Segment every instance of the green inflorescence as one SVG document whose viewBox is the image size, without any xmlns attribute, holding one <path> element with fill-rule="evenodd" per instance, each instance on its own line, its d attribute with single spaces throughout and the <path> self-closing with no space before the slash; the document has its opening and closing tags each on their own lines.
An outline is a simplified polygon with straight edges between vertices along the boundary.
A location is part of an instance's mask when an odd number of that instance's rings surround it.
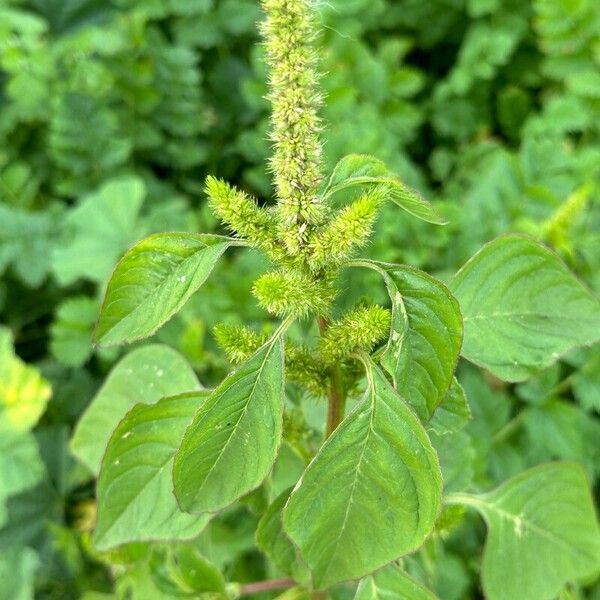
<svg viewBox="0 0 600 600">
<path fill-rule="evenodd" d="M 277 202 L 273 207 L 259 205 L 251 196 L 214 177 L 207 177 L 205 188 L 211 209 L 229 230 L 252 246 L 265 252 L 274 264 L 273 269 L 259 277 L 252 290 L 261 307 L 275 317 L 305 318 L 311 316 L 327 320 L 337 292 L 335 284 L 339 270 L 369 239 L 381 204 L 390 191 L 385 184 L 369 185 L 348 205 L 334 209 L 322 193 L 320 122 L 318 112 L 322 101 L 317 91 L 318 75 L 316 54 L 313 46 L 316 35 L 315 10 L 311 0 L 263 0 L 262 4 L 266 17 L 261 28 L 270 76 L 268 97 L 272 105 L 271 136 L 274 146 L 271 162 Z M 286 369 L 290 380 L 300 384 L 312 394 L 323 395 L 328 387 L 329 365 L 352 352 L 371 349 L 384 335 L 389 325 L 389 312 L 379 307 L 357 308 L 329 327 L 318 348 L 289 346 L 286 352 Z M 229 359 L 236 364 L 245 360 L 266 340 L 265 336 L 242 326 L 220 325 L 215 330 L 215 337 Z"/>
<path fill-rule="evenodd" d="M 306 245 L 311 231 L 324 222 L 327 211 L 318 194 L 321 181 L 321 159 L 322 149 L 319 134 L 321 123 L 318 115 L 321 99 L 318 89 L 317 57 L 312 45 L 316 32 L 314 13 L 310 0 L 263 0 L 263 7 L 267 16 L 261 27 L 270 78 L 270 91 L 268 97 L 272 104 L 271 123 L 271 138 L 274 143 L 274 151 L 271 162 L 278 202 L 277 208 L 283 240 L 289 253 L 294 256 L 300 254 Z"/>
<path fill-rule="evenodd" d="M 325 361 L 334 363 L 353 353 L 368 352 L 389 333 L 391 314 L 389 310 L 376 305 L 356 307 L 337 320 L 330 323 L 320 342 L 319 349 Z"/>
</svg>

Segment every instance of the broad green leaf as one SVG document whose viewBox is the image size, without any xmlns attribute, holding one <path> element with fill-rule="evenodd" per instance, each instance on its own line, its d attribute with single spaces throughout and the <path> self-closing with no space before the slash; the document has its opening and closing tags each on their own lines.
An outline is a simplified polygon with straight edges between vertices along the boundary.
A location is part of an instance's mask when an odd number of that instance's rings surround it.
<svg viewBox="0 0 600 600">
<path fill-rule="evenodd" d="M 505 235 L 489 243 L 463 266 L 453 280 L 450 286 L 460 303 L 465 329 L 462 353 L 464 357 L 506 381 L 521 381 L 551 364 L 569 350 L 577 346 L 592 344 L 600 339 L 600 301 L 571 273 L 557 256 L 541 244 L 521 235 Z"/>
<path fill-rule="evenodd" d="M 0 588 L 0 600 L 30 600 L 34 599 L 35 577 L 36 572 L 40 566 L 41 561 L 37 553 L 31 548 L 25 547 L 23 548 L 13 548 L 0 552 L 0 580 L 2 584 Z"/>
<path fill-rule="evenodd" d="M 443 284 L 421 271 L 410 267 L 364 260 L 352 263 L 374 269 L 382 275 L 392 302 L 392 322 L 389 340 L 380 359 L 382 366 L 391 374 L 396 388 L 424 421 L 428 420 L 447 395 L 458 359 L 462 341 L 462 321 L 458 303 Z"/>
<path fill-rule="evenodd" d="M 225 583 L 222 573 L 193 547 L 189 545 L 180 545 L 169 548 L 158 548 L 154 553 L 150 561 L 151 574 L 156 586 L 170 598 L 185 597 L 204 598 L 216 600 L 228 600 L 229 596 L 226 592 Z"/>
<path fill-rule="evenodd" d="M 0 200 L 0 275 L 10 265 L 15 273 L 26 285 L 33 287 L 41 286 L 51 267 L 51 254 L 59 218 L 51 212 L 31 212 L 18 209 L 4 204 Z"/>
<path fill-rule="evenodd" d="M 472 418 L 471 411 L 467 400 L 466 393 L 454 376 L 450 387 L 446 395 L 428 422 L 427 427 L 428 431 L 432 431 L 439 435 L 447 435 L 462 429 Z"/>
<path fill-rule="evenodd" d="M 147 237 L 128 251 L 117 265 L 109 282 L 95 335 L 96 341 L 104 345 L 124 343 L 149 336 L 176 313 L 205 281 L 225 249 L 234 243 L 233 239 L 215 235 L 184 233 L 159 233 Z"/>
<path fill-rule="evenodd" d="M 593 350 L 584 351 L 580 350 L 577 353 L 576 370 L 571 377 L 573 394 L 581 406 L 585 409 L 591 411 L 595 410 L 600 412 L 600 353 Z"/>
<path fill-rule="evenodd" d="M 182 508 L 190 512 L 216 512 L 260 485 L 273 466 L 281 441 L 284 397 L 283 362 L 283 343 L 280 335 L 276 334 L 218 386 L 201 408 L 186 432 L 175 460 L 173 475 L 176 495 Z"/>
<path fill-rule="evenodd" d="M 373 575 L 361 580 L 353 600 L 436 600 L 436 595 L 432 592 L 413 579 L 407 574 L 394 565 L 390 565 Z"/>
<path fill-rule="evenodd" d="M 556 459 L 574 460 L 582 464 L 593 479 L 600 470 L 600 420 L 589 414 L 572 402 L 557 400 L 550 400 L 542 406 L 533 406 L 522 410 L 520 416 L 522 420 L 523 428 L 527 435 L 525 447 L 521 452 L 527 459 L 530 464 L 538 464 L 552 457 Z"/>
<path fill-rule="evenodd" d="M 291 495 L 284 512 L 284 530 L 300 550 L 303 559 L 311 569 L 315 587 L 325 588 L 342 581 L 359 578 L 418 548 L 432 530 L 440 508 L 441 474 L 436 454 L 420 421 L 391 386 L 380 369 L 371 363 L 367 371 L 369 386 L 362 401 L 328 439 L 310 464 Z"/>
<path fill-rule="evenodd" d="M 191 515 L 180 510 L 172 490 L 172 469 L 174 456 L 184 432 L 209 394 L 206 390 L 163 399 L 153 405 L 137 404 L 125 417 L 116 428 L 109 442 L 103 459 L 97 486 L 98 512 L 94 541 L 97 548 L 103 550 L 126 543 L 145 541 L 190 539 L 199 534 L 209 520 L 207 515 Z"/>
<path fill-rule="evenodd" d="M 366 155 L 351 154 L 341 159 L 334 169 L 323 195 L 325 200 L 341 190 L 360 185 L 384 185 L 388 190 L 389 198 L 401 208 L 416 217 L 425 221 L 436 224 L 445 224 L 446 220 L 437 214 L 433 206 L 418 193 L 401 182 L 395 174 L 389 171 L 383 162 L 373 157 Z"/>
<path fill-rule="evenodd" d="M 456 494 L 451 501 L 471 506 L 479 511 L 485 520 L 488 528 L 488 535 L 483 558 L 482 575 L 485 596 L 491 600 L 513 600 L 518 597 L 533 600 L 550 600 L 556 596 L 565 583 L 592 575 L 598 571 L 600 564 L 600 533 L 585 473 L 577 463 L 562 462 L 546 464 L 521 473 L 491 492 L 480 495 Z"/>
<path fill-rule="evenodd" d="M 444 492 L 452 492 L 463 491 L 469 488 L 474 476 L 475 464 L 475 450 L 470 436 L 466 432 L 458 430 L 444 435 L 440 435 L 433 431 L 428 432 L 432 443 L 439 457 L 443 480 Z"/>
<path fill-rule="evenodd" d="M 309 581 L 310 575 L 299 555 L 298 551 L 283 530 L 282 517 L 282 511 L 289 497 L 292 487 L 282 492 L 271 504 L 260 519 L 256 533 L 257 545 L 282 572 L 302 583 Z"/>
<path fill-rule="evenodd" d="M 100 283 L 104 282 L 109 275 L 119 257 L 136 239 L 136 225 L 145 194 L 144 182 L 137 177 L 129 176 L 110 180 L 98 192 L 88 195 L 67 215 L 66 226 L 71 238 L 54 249 L 52 270 L 60 284 L 64 286 L 73 283 L 80 278 L 91 280 Z"/>
<path fill-rule="evenodd" d="M 24 432 L 30 430 L 37 422 L 44 411 L 52 393 L 50 385 L 41 375 L 38 370 L 24 363 L 14 352 L 12 344 L 12 335 L 8 329 L 0 326 L 0 434 L 5 435 L 9 432 Z"/>
<path fill-rule="evenodd" d="M 59 306 L 55 320 L 50 329 L 51 337 L 50 348 L 53 355 L 60 363 L 69 366 L 78 367 L 84 364 L 92 354 L 92 331 L 97 317 L 98 303 L 95 299 L 83 296 L 68 299 Z"/>
<path fill-rule="evenodd" d="M 0 435 L 0 502 L 12 495 L 17 494 L 32 487 L 41 481 L 46 473 L 35 438 L 31 432 L 21 432 L 17 433 L 6 431 Z"/>
<path fill-rule="evenodd" d="M 71 449 L 74 455 L 95 474 L 99 473 L 101 460 L 111 435 L 117 425 L 134 405 L 138 403 L 153 404 L 163 397 L 172 396 L 185 392 L 198 391 L 201 387 L 195 374 L 184 358 L 173 349 L 162 345 L 149 345 L 130 352 L 115 366 L 79 421 L 71 441 Z"/>
</svg>

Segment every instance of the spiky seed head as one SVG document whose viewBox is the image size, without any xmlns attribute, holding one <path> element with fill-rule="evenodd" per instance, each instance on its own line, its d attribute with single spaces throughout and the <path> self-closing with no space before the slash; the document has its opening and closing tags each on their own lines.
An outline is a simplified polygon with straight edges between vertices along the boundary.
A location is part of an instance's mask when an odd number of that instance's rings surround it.
<svg viewBox="0 0 600 600">
<path fill-rule="evenodd" d="M 263 250 L 272 258 L 277 259 L 284 255 L 281 245 L 276 238 L 277 224 L 274 214 L 267 209 L 259 207 L 255 200 L 243 191 L 239 190 L 222 180 L 209 175 L 205 183 L 205 190 L 209 200 L 209 205 L 215 216 L 221 220 L 231 231 L 247 241 L 254 246 Z"/>
<path fill-rule="evenodd" d="M 249 357 L 263 344 L 267 341 L 268 337 L 266 333 L 258 333 L 247 327 L 242 325 L 220 323 L 216 325 L 213 331 L 215 339 L 229 360 L 234 363 L 239 363 L 245 360 Z"/>
<path fill-rule="evenodd" d="M 356 352 L 370 352 L 374 346 L 388 335 L 390 326 L 391 314 L 389 310 L 377 305 L 357 307 L 346 313 L 342 318 L 331 323 L 321 339 L 319 348 L 323 357 L 327 362 L 334 363 Z"/>
<path fill-rule="evenodd" d="M 367 191 L 349 205 L 340 210 L 327 224 L 311 235 L 309 243 L 308 264 L 312 271 L 316 271 L 328 266 L 338 266 L 351 256 L 354 251 L 367 243 L 372 231 L 381 204 L 385 198 L 388 190 L 386 186 L 377 186 Z"/>
<path fill-rule="evenodd" d="M 280 317 L 290 316 L 303 317 L 312 314 L 318 314 L 327 313 L 335 295 L 335 290 L 330 280 L 322 278 L 314 278 L 298 269 L 287 269 L 283 268 L 263 274 L 254 284 L 253 293 L 261 306 L 271 314 Z"/>
</svg>

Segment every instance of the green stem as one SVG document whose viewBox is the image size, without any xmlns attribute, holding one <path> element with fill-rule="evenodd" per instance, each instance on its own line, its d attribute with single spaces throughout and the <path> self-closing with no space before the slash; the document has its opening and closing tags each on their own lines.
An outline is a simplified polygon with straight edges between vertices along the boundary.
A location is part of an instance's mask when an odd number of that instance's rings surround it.
<svg viewBox="0 0 600 600">
<path fill-rule="evenodd" d="M 340 365 L 336 364 L 330 368 L 330 385 L 328 397 L 328 402 L 327 419 L 325 431 L 325 439 L 330 436 L 344 418 L 346 397 Z M 321 336 L 327 331 L 328 324 L 327 319 L 320 315 L 317 319 Z"/>
<path fill-rule="evenodd" d="M 330 383 L 330 387 L 326 431 L 326 437 L 330 436 L 344 418 L 345 406 L 346 399 L 343 384 L 341 370 L 338 364 L 331 368 Z"/>
<path fill-rule="evenodd" d="M 492 439 L 492 444 L 497 444 L 503 442 L 509 438 L 520 428 L 524 421 L 527 414 L 527 410 L 522 410 L 517 416 L 512 419 L 507 423 L 499 430 L 495 434 Z"/>
<path fill-rule="evenodd" d="M 461 505 L 468 506 L 476 508 L 484 504 L 483 502 L 473 495 L 461 493 L 452 493 L 444 496 L 444 504 L 453 505 Z"/>
</svg>

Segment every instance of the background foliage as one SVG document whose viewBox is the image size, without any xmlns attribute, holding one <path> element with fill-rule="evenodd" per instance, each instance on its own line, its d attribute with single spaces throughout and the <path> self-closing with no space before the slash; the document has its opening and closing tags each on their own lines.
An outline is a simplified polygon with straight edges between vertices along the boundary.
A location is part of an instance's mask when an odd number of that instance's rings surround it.
<svg viewBox="0 0 600 600">
<path fill-rule="evenodd" d="M 151 231 L 216 229 L 200 189 L 207 173 L 223 177 L 269 202 L 266 84 L 262 50 L 257 44 L 258 2 L 249 0 L 0 0 L 0 322 L 0 527 L 0 598 L 105 598 L 116 587 L 140 598 L 172 598 L 181 591 L 160 569 L 168 560 L 193 561 L 209 572 L 196 550 L 224 571 L 229 580 L 249 581 L 278 575 L 277 567 L 255 548 L 254 530 L 267 500 L 259 491 L 211 523 L 192 548 L 136 548 L 107 556 L 93 550 L 89 534 L 94 517 L 92 469 L 74 459 L 68 445 L 75 423 L 122 351 L 92 349 L 90 341 L 104 283 L 122 251 Z M 523 231 L 555 247 L 572 269 L 596 292 L 600 292 L 600 6 L 595 0 L 330 0 L 321 6 L 327 161 L 330 167 L 347 152 L 373 153 L 431 199 L 451 223 L 442 229 L 385 208 L 369 253 L 379 259 L 412 264 L 445 279 L 485 242 L 505 231 Z M 555 458 L 581 461 L 596 488 L 600 471 L 600 360 L 594 350 L 578 350 L 525 383 L 508 386 L 464 363 L 458 376 L 470 399 L 474 418 L 454 439 L 440 438 L 448 464 L 443 466 L 448 487 L 487 490 L 520 470 Z M 269 325 L 249 296 L 250 284 L 265 267 L 254 253 L 230 254 L 202 293 L 154 337 L 178 350 L 190 361 L 203 385 L 212 386 L 230 367 L 216 348 L 211 329 L 218 319 Z M 448 531 L 430 541 L 407 566 L 445 600 L 477 598 L 483 528 L 476 515 L 460 520 L 450 514 Z M 284 452 L 271 481 L 276 494 L 295 480 L 302 445 L 319 433 L 323 406 L 302 398 L 301 406 L 315 431 L 298 431 L 295 451 Z M 384 301 L 384 291 L 375 278 L 346 283 L 348 302 L 367 294 Z M 589 582 L 588 589 L 565 589 L 564 598 L 600 598 L 600 585 Z"/>
</svg>

